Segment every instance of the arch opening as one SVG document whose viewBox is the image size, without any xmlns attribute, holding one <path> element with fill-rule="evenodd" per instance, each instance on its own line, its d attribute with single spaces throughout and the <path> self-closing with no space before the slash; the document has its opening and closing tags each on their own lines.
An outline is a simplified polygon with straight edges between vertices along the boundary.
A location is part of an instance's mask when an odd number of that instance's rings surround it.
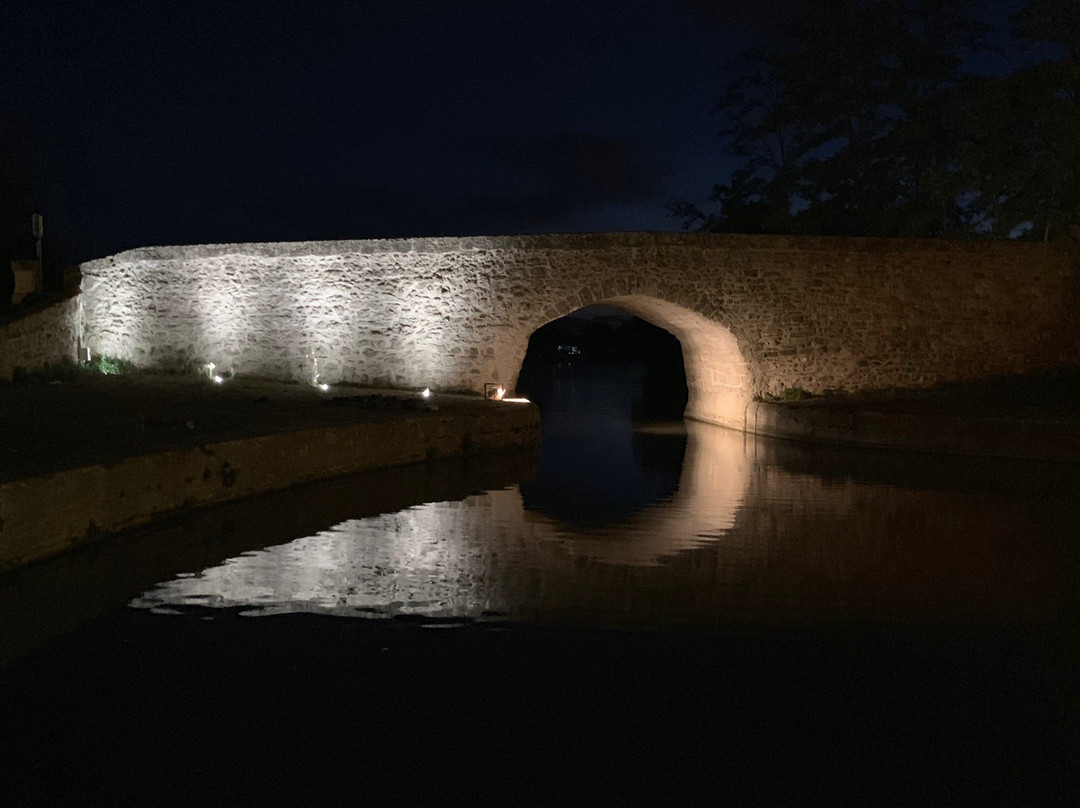
<svg viewBox="0 0 1080 808">
<path fill-rule="evenodd" d="M 604 300 L 543 324 L 532 333 L 517 381 L 517 391 L 539 404 L 544 418 L 544 435 L 538 473 L 520 489 L 525 508 L 563 523 L 601 526 L 637 518 L 656 502 L 673 501 L 689 483 L 682 479 L 694 431 L 680 423 L 684 415 L 717 422 L 726 405 L 736 415 L 722 425 L 741 427 L 750 388 L 747 368 L 733 335 L 721 325 L 680 306 L 655 299 L 630 297 Z M 718 487 L 726 471 L 709 483 Z M 732 390 L 736 392 L 725 401 L 720 396 Z"/>
<path fill-rule="evenodd" d="M 517 390 L 545 409 L 551 406 L 616 408 L 635 419 L 659 420 L 681 418 L 687 404 L 687 388 L 681 344 L 672 334 L 618 307 L 591 305 L 542 325 L 532 333 L 516 386 Z"/>
<path fill-rule="evenodd" d="M 682 414 L 686 417 L 735 429 L 744 429 L 747 406 L 753 399 L 752 373 L 736 337 L 726 326 L 679 304 L 644 295 L 626 295 L 602 299 L 586 307 L 582 311 L 598 306 L 607 311 L 618 310 L 666 332 L 673 337 L 681 351 L 682 369 L 685 375 L 686 403 Z M 520 355 L 526 358 L 519 366 L 521 371 L 515 381 L 519 392 L 527 396 L 531 385 L 529 361 L 523 345 Z M 530 346 L 534 335 L 565 318 L 541 322 L 530 336 Z M 574 312 L 574 307 L 567 306 L 567 311 Z"/>
</svg>

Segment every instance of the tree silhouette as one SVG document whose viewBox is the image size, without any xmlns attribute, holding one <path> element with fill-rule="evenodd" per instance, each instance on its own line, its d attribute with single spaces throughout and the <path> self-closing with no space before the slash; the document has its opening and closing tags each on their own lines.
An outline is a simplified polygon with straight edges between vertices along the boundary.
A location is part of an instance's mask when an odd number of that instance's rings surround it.
<svg viewBox="0 0 1080 808">
<path fill-rule="evenodd" d="M 1052 239 L 1080 223 L 1080 116 L 1076 104 L 1080 87 L 1080 7 L 1071 0 L 1032 0 L 1014 19 L 1019 38 L 1055 50 L 1057 58 L 1032 64 L 1004 77 L 967 76 L 962 72 L 963 58 L 984 49 L 989 27 L 975 20 L 973 0 L 832 0 L 816 4 L 806 17 L 794 24 L 782 46 L 747 51 L 729 66 L 730 80 L 717 105 L 729 153 L 742 161 L 729 180 L 714 187 L 715 212 L 705 212 L 683 199 L 671 206 L 687 227 L 734 232 L 811 233 L 838 235 L 1035 237 Z"/>
</svg>

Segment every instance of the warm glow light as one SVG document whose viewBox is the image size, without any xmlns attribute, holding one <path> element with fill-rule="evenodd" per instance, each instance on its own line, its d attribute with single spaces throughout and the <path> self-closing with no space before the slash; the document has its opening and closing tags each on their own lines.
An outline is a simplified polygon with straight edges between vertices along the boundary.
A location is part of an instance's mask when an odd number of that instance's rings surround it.
<svg viewBox="0 0 1080 808">
<path fill-rule="evenodd" d="M 213 377 L 213 381 L 218 384 L 222 384 L 224 382 L 224 378 L 222 376 L 218 375 L 214 375 Z"/>
<path fill-rule="evenodd" d="M 432 394 L 429 388 L 424 388 L 424 390 L 420 392 L 421 397 L 425 398 L 425 399 L 429 398 Z"/>
<path fill-rule="evenodd" d="M 502 398 L 501 400 L 505 402 L 512 403 L 531 403 L 530 400 L 524 397 L 512 397 L 508 398 Z"/>
<path fill-rule="evenodd" d="M 492 382 L 484 383 L 484 398 L 488 400 L 503 401 L 507 392 L 506 388 L 500 383 Z"/>
</svg>

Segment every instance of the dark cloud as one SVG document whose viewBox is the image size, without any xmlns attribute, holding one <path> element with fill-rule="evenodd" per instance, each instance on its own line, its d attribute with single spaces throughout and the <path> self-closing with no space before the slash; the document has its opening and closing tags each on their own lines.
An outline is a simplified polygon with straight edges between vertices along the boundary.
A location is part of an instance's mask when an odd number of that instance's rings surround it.
<svg viewBox="0 0 1080 808">
<path fill-rule="evenodd" d="M 575 215 L 592 208 L 651 200 L 662 190 L 662 174 L 633 144 L 612 138 L 569 132 L 542 137 L 502 141 L 489 147 L 490 178 L 497 191 L 459 192 L 410 191 L 384 186 L 339 187 L 329 192 L 293 191 L 291 196 L 263 200 L 247 207 L 251 229 L 275 239 L 292 240 L 350 238 L 360 234 L 371 237 L 549 232 L 565 229 Z"/>
<path fill-rule="evenodd" d="M 757 0 L 753 3 L 735 2 L 728 0 L 671 0 L 672 4 L 698 19 L 722 28 L 734 29 L 754 39 L 770 39 L 780 36 L 788 24 L 811 7 L 815 0 Z"/>
<path fill-rule="evenodd" d="M 297 195 L 261 201 L 248 207 L 248 228 L 260 240 L 311 240 L 402 237 L 422 235 L 460 235 L 511 232 L 524 228 L 528 206 L 517 199 L 476 196 L 442 197 L 379 186 L 337 191 L 333 194 Z"/>
<path fill-rule="evenodd" d="M 568 207 L 585 206 L 618 202 L 640 201 L 656 194 L 660 188 L 660 173 L 652 167 L 641 151 L 630 143 L 613 138 L 570 132 L 566 132 L 544 137 L 511 141 L 498 148 L 496 153 L 511 164 L 534 173 L 549 197 L 564 200 Z"/>
<path fill-rule="evenodd" d="M 585 206 L 579 202 L 553 194 L 518 195 L 476 194 L 442 197 L 383 187 L 370 187 L 329 196 L 313 197 L 295 196 L 261 201 L 248 207 L 245 228 L 253 240 L 321 240 L 451 235 L 484 235 L 549 232 L 565 229 L 570 217 Z"/>
<path fill-rule="evenodd" d="M 294 191 L 291 195 L 258 201 L 249 205 L 246 211 L 249 230 L 260 240 L 312 240 L 350 238 L 359 233 L 373 237 L 396 237 L 422 233 L 431 216 L 431 206 L 417 195 L 399 190 L 378 186 L 350 189 L 334 189 L 315 193 Z"/>
</svg>

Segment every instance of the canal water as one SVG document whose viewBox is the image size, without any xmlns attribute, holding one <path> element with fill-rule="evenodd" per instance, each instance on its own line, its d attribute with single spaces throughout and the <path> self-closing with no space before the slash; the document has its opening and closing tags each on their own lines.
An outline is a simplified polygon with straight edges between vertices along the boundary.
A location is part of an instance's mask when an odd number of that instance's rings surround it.
<svg viewBox="0 0 1080 808">
<path fill-rule="evenodd" d="M 640 376 L 627 369 L 587 373 L 566 369 L 554 374 L 544 402 L 544 439 L 539 458 L 436 465 L 339 481 L 269 498 L 84 553 L 8 582 L 0 603 L 9 646 L 0 675 L 0 785 L 6 804 L 310 805 L 322 800 L 360 804 L 424 797 L 445 804 L 792 804 L 825 800 L 880 804 L 1069 804 L 1077 796 L 1080 479 L 1073 467 L 830 449 L 759 439 L 695 422 L 640 420 Z"/>
</svg>

